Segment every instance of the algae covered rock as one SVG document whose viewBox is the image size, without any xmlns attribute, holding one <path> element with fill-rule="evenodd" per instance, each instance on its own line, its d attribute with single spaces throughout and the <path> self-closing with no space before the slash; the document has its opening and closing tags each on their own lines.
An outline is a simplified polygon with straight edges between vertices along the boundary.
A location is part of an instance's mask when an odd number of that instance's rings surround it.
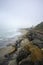
<svg viewBox="0 0 43 65">
<path fill-rule="evenodd" d="M 28 49 L 26 50 L 31 52 L 31 58 L 32 62 L 39 61 L 41 61 L 43 58 L 42 52 L 40 48 L 34 45 L 30 44 L 28 45 L 27 46 L 26 44 L 25 49 Z"/>
<path fill-rule="evenodd" d="M 18 55 L 17 58 L 17 64 L 20 65 L 33 65 L 31 64 L 36 65 L 41 65 L 39 64 L 43 65 L 43 55 L 41 50 L 38 46 L 34 45 L 31 43 L 29 45 L 25 45 L 24 47 L 24 51 L 22 48 L 21 52 L 20 50 Z M 28 60 L 27 58 L 28 56 Z M 25 52 L 26 51 L 28 52 Z M 28 53 L 28 54 L 27 55 L 27 53 Z M 29 58 L 29 56 L 30 56 L 30 57 Z"/>
</svg>

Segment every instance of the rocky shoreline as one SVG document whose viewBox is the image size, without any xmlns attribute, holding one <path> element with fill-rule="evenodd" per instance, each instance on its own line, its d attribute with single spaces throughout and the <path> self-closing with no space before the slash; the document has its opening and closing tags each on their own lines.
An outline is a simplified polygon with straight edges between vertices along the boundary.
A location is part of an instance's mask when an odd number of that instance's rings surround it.
<svg viewBox="0 0 43 65">
<path fill-rule="evenodd" d="M 23 30 L 23 31 L 21 31 L 23 33 L 23 35 L 18 37 L 18 39 L 14 42 L 14 44 L 10 44 L 5 47 L 0 49 L 0 65 L 43 65 L 43 34 L 40 34 L 36 32 L 30 31 L 29 30 Z M 33 50 L 35 50 L 36 51 L 34 56 L 34 51 Z M 33 59 L 37 61 L 32 61 Z M 36 59 L 35 56 L 36 56 Z M 26 46 L 28 46 L 26 47 Z M 30 47 L 30 49 L 29 48 Z M 32 50 L 32 49 L 34 49 Z M 31 56 L 33 56 L 31 57 Z M 34 57 L 32 58 L 32 57 Z M 37 55 L 37 56 L 36 55 Z"/>
</svg>

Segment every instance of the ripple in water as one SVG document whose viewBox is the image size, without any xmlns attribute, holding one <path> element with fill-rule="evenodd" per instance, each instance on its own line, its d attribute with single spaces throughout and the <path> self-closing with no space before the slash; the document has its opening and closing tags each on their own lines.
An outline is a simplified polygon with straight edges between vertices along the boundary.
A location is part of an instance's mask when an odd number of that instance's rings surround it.
<svg viewBox="0 0 43 65">
<path fill-rule="evenodd" d="M 16 31 L 11 31 L 4 33 L 0 34 L 0 48 L 3 47 L 8 44 L 10 39 L 16 36 L 22 35 L 22 33 L 20 31 L 19 33 L 17 29 Z M 11 41 L 12 41 L 12 40 L 11 39 Z"/>
</svg>

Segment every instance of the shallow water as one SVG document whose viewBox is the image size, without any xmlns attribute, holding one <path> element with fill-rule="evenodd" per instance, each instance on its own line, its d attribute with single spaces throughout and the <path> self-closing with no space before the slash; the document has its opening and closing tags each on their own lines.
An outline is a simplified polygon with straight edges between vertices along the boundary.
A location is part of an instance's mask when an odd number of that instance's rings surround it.
<svg viewBox="0 0 43 65">
<path fill-rule="evenodd" d="M 21 35 L 21 32 L 18 32 L 18 29 L 14 30 L 13 30 L 0 32 L 0 48 L 5 46 L 6 45 L 10 42 L 12 42 L 12 38 L 15 38 L 15 36 L 20 35 Z"/>
</svg>

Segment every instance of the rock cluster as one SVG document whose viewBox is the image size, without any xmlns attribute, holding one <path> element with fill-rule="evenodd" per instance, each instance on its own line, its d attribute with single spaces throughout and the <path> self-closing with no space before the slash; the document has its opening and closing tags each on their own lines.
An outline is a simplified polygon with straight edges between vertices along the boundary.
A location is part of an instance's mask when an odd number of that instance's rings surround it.
<svg viewBox="0 0 43 65">
<path fill-rule="evenodd" d="M 16 43 L 12 45 L 7 46 L 4 48 L 0 49 L 0 65 L 43 65 L 43 40 L 36 36 L 38 35 L 38 34 L 31 32 L 33 33 L 29 32 L 31 33 L 27 33 L 27 34 L 22 36 L 19 40 L 16 40 Z M 41 35 L 40 36 L 41 38 Z M 43 37 L 42 36 L 42 38 L 43 38 Z"/>
</svg>

